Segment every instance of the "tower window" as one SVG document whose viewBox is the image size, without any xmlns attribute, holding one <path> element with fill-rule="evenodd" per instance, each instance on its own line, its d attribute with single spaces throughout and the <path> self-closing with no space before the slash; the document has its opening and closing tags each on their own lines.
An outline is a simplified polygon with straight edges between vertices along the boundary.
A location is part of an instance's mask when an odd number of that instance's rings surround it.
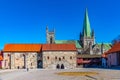
<svg viewBox="0 0 120 80">
<path fill-rule="evenodd" d="M 54 38 L 50 37 L 50 44 L 53 43 L 53 39 Z"/>
</svg>

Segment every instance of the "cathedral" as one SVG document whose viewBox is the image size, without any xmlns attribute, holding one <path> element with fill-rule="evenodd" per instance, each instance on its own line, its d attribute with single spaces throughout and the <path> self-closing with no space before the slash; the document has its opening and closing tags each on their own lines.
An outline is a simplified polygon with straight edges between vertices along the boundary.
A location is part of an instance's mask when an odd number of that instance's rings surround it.
<svg viewBox="0 0 120 80">
<path fill-rule="evenodd" d="M 1 63 L 3 69 L 19 69 L 28 68 L 33 69 L 37 68 L 50 69 L 73 69 L 77 67 L 94 67 L 101 66 L 101 55 L 109 49 L 111 48 L 111 44 L 109 43 L 97 43 L 95 40 L 95 35 L 94 30 L 91 30 L 87 9 L 86 8 L 85 15 L 83 25 L 83 30 L 81 31 L 79 40 L 56 40 L 55 35 L 55 30 L 51 31 L 49 29 L 47 25 L 46 30 L 46 41 L 48 41 L 44 44 L 7 44 L 4 46 L 3 53 L 3 58 Z"/>
<path fill-rule="evenodd" d="M 90 23 L 88 15 L 88 12 L 86 8 L 83 24 L 83 28 L 82 32 L 81 32 L 79 37 L 81 38 L 78 40 L 55 40 L 55 30 L 51 31 L 48 30 L 48 25 L 46 29 L 46 33 L 47 43 L 50 44 L 75 44 L 75 45 L 77 49 L 78 54 L 77 55 L 77 65 L 79 66 L 83 66 L 81 67 L 86 66 L 91 66 L 96 64 L 96 66 L 100 65 L 101 61 L 101 55 L 105 52 L 111 48 L 111 43 L 96 43 L 95 39 L 95 35 L 94 30 L 91 30 Z"/>
</svg>

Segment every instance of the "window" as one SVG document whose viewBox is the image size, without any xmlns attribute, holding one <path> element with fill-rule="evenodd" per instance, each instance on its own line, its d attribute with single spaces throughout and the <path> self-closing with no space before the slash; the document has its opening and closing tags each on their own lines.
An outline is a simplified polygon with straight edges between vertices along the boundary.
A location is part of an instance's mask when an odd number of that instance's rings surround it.
<svg viewBox="0 0 120 80">
<path fill-rule="evenodd" d="M 65 59 L 64 55 L 63 58 L 64 59 Z"/>
<path fill-rule="evenodd" d="M 72 59 L 72 56 L 70 56 L 70 59 Z"/>
<path fill-rule="evenodd" d="M 50 38 L 50 42 L 52 45 L 53 42 L 53 38 L 51 36 Z"/>
<path fill-rule="evenodd" d="M 46 58 L 49 59 L 49 56 Z"/>
<path fill-rule="evenodd" d="M 59 61 L 61 61 L 61 58 L 59 58 Z"/>
<path fill-rule="evenodd" d="M 55 56 L 55 59 L 57 59 L 57 56 Z"/>
<path fill-rule="evenodd" d="M 7 55 L 10 56 L 10 54 Z"/>
</svg>

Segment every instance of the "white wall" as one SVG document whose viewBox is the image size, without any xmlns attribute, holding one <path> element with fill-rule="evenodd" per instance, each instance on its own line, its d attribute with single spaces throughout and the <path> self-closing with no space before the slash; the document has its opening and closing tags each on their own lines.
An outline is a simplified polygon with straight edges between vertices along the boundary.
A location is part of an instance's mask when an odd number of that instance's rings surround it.
<svg viewBox="0 0 120 80">
<path fill-rule="evenodd" d="M 108 57 L 108 65 L 109 67 L 117 65 L 117 53 L 110 53 L 112 54 L 108 54 L 107 59 Z"/>
</svg>

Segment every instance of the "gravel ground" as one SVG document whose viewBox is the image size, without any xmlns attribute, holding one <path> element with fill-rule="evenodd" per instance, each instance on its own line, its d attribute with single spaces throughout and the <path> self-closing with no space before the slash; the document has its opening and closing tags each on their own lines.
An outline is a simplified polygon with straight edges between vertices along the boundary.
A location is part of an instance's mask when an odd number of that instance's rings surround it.
<svg viewBox="0 0 120 80">
<path fill-rule="evenodd" d="M 73 69 L 73 70 L 71 69 L 67 70 L 69 69 L 61 70 L 50 70 L 46 69 L 48 70 L 44 69 L 32 69 L 27 72 L 26 70 L 21 70 L 23 69 L 19 70 L 0 70 L 0 80 L 120 80 L 120 70 L 106 69 L 101 69 L 85 68 L 81 68 L 77 69 Z M 89 75 L 83 76 L 66 76 L 58 75 L 55 73 L 62 72 L 74 72 L 72 71 L 76 72 L 81 71 L 89 71 L 96 72 L 100 73 L 98 75 L 94 75 L 90 76 Z"/>
</svg>

